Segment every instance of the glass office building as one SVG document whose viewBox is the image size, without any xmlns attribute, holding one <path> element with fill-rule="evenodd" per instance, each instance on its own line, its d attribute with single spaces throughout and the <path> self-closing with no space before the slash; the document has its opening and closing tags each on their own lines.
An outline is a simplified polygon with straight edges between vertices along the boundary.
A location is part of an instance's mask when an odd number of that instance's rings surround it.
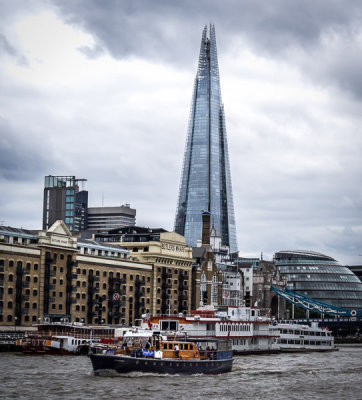
<svg viewBox="0 0 362 400">
<path fill-rule="evenodd" d="M 354 273 L 349 268 L 342 266 L 333 258 L 319 253 L 308 251 L 280 251 L 274 254 L 274 265 L 279 268 L 281 274 L 286 275 L 287 279 L 287 287 L 290 289 L 317 300 L 339 307 L 350 309 L 362 309 L 362 283 Z"/>
<path fill-rule="evenodd" d="M 203 29 L 197 74 L 195 79 L 188 131 L 175 223 L 175 231 L 185 237 L 188 246 L 195 246 L 202 235 L 202 212 L 207 211 L 211 213 L 211 224 L 220 234 L 223 245 L 229 246 L 231 252 L 237 252 L 237 242 L 228 149 L 224 111 L 221 96 L 215 32 L 214 26 L 210 24 L 209 38 L 207 34 L 207 26 Z"/>
<path fill-rule="evenodd" d="M 74 176 L 54 176 L 50 175 L 45 177 L 43 208 L 43 230 L 47 230 L 58 220 L 63 220 L 71 232 L 78 232 L 87 228 L 88 191 L 83 190 L 79 191 L 79 182 L 85 182 L 87 179 L 79 179 Z"/>
</svg>

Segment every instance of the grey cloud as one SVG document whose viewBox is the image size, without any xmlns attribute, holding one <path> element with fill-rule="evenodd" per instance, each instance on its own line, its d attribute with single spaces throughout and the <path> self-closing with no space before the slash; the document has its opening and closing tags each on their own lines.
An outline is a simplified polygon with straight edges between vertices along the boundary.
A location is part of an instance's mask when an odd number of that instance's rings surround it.
<svg viewBox="0 0 362 400">
<path fill-rule="evenodd" d="M 105 52 L 104 47 L 103 49 L 100 45 L 96 44 L 95 46 L 91 47 L 87 46 L 83 46 L 77 49 L 82 53 L 85 54 L 88 58 L 93 59 L 97 58 L 103 55 Z"/>
<path fill-rule="evenodd" d="M 4 34 L 0 33 L 0 54 L 5 53 L 10 56 L 14 58 L 19 65 L 27 66 L 28 62 L 25 56 L 21 54 L 10 44 L 8 40 Z"/>
<path fill-rule="evenodd" d="M 44 175 L 47 170 L 53 166 L 53 163 L 50 150 L 43 141 L 36 139 L 34 133 L 29 129 L 26 133 L 19 131 L 4 119 L 0 117 L 0 180 L 9 181 L 32 181 L 37 178 Z"/>
<path fill-rule="evenodd" d="M 105 3 L 94 0 L 87 1 L 53 0 L 69 23 L 79 25 L 94 35 L 116 57 L 124 57 L 134 54 L 153 58 L 161 56 L 159 50 L 156 55 L 153 50 L 162 48 L 166 59 L 179 61 L 184 56 L 180 50 L 194 44 L 194 37 L 200 33 L 188 28 L 200 25 L 200 31 L 202 26 L 210 21 L 215 22 L 219 31 L 225 36 L 240 35 L 246 38 L 255 46 L 273 54 L 292 46 L 310 47 L 319 41 L 323 32 L 327 30 L 339 30 L 348 35 L 352 34 L 355 24 L 361 21 L 362 9 L 360 2 L 350 1 L 347 8 L 341 1 L 315 1 L 309 0 L 300 2 L 285 0 L 264 1 L 246 0 L 242 1 L 230 0 L 225 2 L 205 0 L 197 1 L 187 0 L 175 2 L 171 1 L 109 1 Z"/>
</svg>

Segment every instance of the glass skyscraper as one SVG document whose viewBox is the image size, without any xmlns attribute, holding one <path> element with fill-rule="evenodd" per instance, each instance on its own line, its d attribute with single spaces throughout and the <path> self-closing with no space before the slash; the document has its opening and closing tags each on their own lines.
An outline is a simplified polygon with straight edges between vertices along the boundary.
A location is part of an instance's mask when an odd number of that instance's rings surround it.
<svg viewBox="0 0 362 400">
<path fill-rule="evenodd" d="M 185 237 L 188 245 L 195 246 L 202 235 L 202 211 L 211 213 L 211 224 L 219 233 L 222 239 L 222 244 L 229 246 L 231 252 L 237 252 L 237 242 L 228 149 L 224 111 L 221 95 L 215 33 L 214 25 L 210 24 L 209 38 L 208 35 L 207 26 L 203 29 L 197 74 L 195 79 L 188 131 L 175 223 L 175 231 Z"/>
</svg>

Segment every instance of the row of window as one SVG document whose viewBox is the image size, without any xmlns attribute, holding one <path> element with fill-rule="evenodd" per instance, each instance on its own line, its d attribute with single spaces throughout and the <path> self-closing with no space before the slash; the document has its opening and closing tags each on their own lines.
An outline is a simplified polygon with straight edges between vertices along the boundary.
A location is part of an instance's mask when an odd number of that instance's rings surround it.
<svg viewBox="0 0 362 400">
<path fill-rule="evenodd" d="M 7 308 L 9 309 L 13 309 L 13 305 L 14 305 L 12 301 L 8 301 L 7 304 Z M 24 308 L 27 309 L 31 308 L 30 307 L 30 303 L 29 302 L 25 302 L 24 304 Z M 37 304 L 35 301 L 32 305 L 33 310 L 34 309 L 37 309 Z M 0 301 L 0 308 L 4 307 L 3 306 L 2 301 Z"/>
<path fill-rule="evenodd" d="M 231 331 L 232 332 L 236 332 L 241 331 L 239 332 L 251 331 L 251 325 L 249 324 L 220 324 L 220 331 L 223 332 L 227 332 Z"/>
</svg>

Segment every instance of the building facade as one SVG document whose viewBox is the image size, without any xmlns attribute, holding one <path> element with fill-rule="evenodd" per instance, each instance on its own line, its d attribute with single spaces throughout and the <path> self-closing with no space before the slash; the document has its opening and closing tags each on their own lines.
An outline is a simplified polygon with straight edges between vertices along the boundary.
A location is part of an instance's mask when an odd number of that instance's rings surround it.
<svg viewBox="0 0 362 400">
<path fill-rule="evenodd" d="M 195 79 L 187 139 L 175 221 L 175 231 L 186 238 L 188 246 L 196 247 L 197 241 L 201 238 L 202 222 L 202 211 L 210 212 L 212 225 L 220 233 L 223 245 L 229 246 L 231 252 L 237 252 L 237 242 L 228 149 L 224 111 L 221 95 L 216 42 L 214 26 L 210 24 L 209 38 L 207 34 L 207 27 L 203 29 L 197 75 Z"/>
<path fill-rule="evenodd" d="M 136 209 L 131 208 L 129 204 L 127 204 L 117 207 L 88 207 L 88 213 L 87 230 L 97 232 L 102 231 L 106 231 L 127 226 L 134 226 L 136 222 Z"/>
<path fill-rule="evenodd" d="M 83 190 L 79 190 L 79 182 L 85 182 L 87 179 L 79 179 L 74 176 L 54 176 L 50 175 L 45 177 L 43 204 L 43 230 L 47 230 L 58 220 L 63 220 L 71 232 L 78 232 L 87 228 L 88 191 Z"/>
<path fill-rule="evenodd" d="M 170 314 L 175 315 L 180 313 L 189 314 L 191 309 L 191 300 L 192 266 L 193 262 L 192 249 L 187 245 L 184 237 L 174 232 L 168 232 L 162 229 L 154 229 L 139 227 L 128 227 L 112 231 L 107 234 L 103 234 L 95 235 L 97 241 L 116 243 L 129 250 L 131 259 L 146 263 L 153 264 L 153 294 L 151 311 L 152 315 L 161 315 Z"/>
<path fill-rule="evenodd" d="M 362 283 L 354 273 L 346 267 L 339 264 L 336 260 L 329 256 L 320 253 L 309 251 L 280 251 L 274 254 L 274 264 L 279 270 L 281 274 L 286 276 L 287 280 L 287 288 L 295 291 L 312 298 L 331 305 L 348 309 L 362 309 Z"/>
<path fill-rule="evenodd" d="M 6 227 L 0 227 L 0 325 L 28 326 L 40 322 L 84 322 L 88 324 L 134 324 L 135 319 L 152 310 L 154 270 L 152 264 L 128 259 L 129 251 L 116 245 L 104 245 L 89 241 L 78 242 L 62 221 L 57 221 L 48 231 L 34 232 Z"/>
</svg>

